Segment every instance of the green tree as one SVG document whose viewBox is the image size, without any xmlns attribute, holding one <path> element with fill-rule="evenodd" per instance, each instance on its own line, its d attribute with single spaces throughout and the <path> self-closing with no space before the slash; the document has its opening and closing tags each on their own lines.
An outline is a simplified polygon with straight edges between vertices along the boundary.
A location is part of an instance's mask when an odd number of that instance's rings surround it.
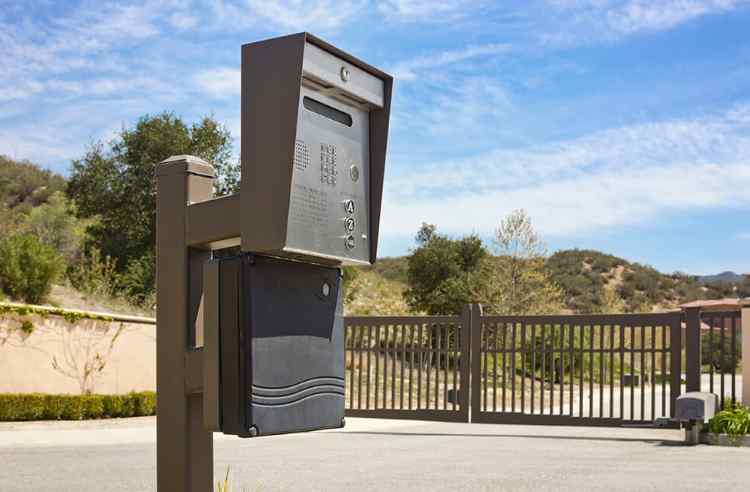
<svg viewBox="0 0 750 492">
<path fill-rule="evenodd" d="M 62 192 L 56 192 L 49 197 L 47 202 L 31 209 L 23 224 L 23 230 L 35 236 L 43 243 L 57 251 L 69 262 L 73 261 L 78 255 L 85 234 L 86 222 L 79 221 L 75 215 L 75 207 Z"/>
<path fill-rule="evenodd" d="M 419 246 L 408 256 L 407 282 L 409 287 L 405 294 L 405 299 L 412 309 L 430 314 L 458 314 L 464 304 L 471 302 L 480 285 L 482 265 L 488 253 L 480 238 L 474 235 L 467 236 L 460 239 L 452 239 L 444 235 L 437 233 L 434 225 L 423 224 L 416 237 Z"/>
<path fill-rule="evenodd" d="M 0 285 L 5 293 L 14 299 L 21 299 L 29 303 L 37 304 L 45 300 L 50 291 L 52 284 L 61 272 L 64 263 L 56 251 L 33 235 L 27 234 L 13 234 L 0 239 Z"/>
<path fill-rule="evenodd" d="M 495 244 L 497 256 L 486 262 L 485 283 L 479 296 L 483 301 L 488 312 L 499 314 L 525 315 L 534 314 L 552 314 L 560 312 L 563 307 L 563 295 L 561 289 L 555 284 L 546 268 L 546 248 L 538 235 L 534 230 L 529 217 L 523 210 L 516 210 L 502 220 L 495 234 Z"/>
<path fill-rule="evenodd" d="M 83 157 L 73 162 L 68 192 L 77 204 L 80 218 L 98 217 L 97 221 L 88 227 L 88 233 L 94 246 L 98 248 L 103 256 L 114 258 L 119 272 L 126 273 L 128 279 L 152 283 L 142 286 L 136 297 L 147 295 L 153 289 L 156 203 L 154 174 L 156 164 L 169 156 L 185 154 L 195 155 L 212 164 L 217 172 L 217 193 L 234 192 L 238 183 L 239 167 L 231 161 L 231 137 L 228 131 L 210 116 L 190 126 L 174 114 L 166 112 L 155 116 L 144 116 L 130 129 L 124 128 L 113 142 L 107 147 L 100 143 L 93 144 Z M 129 281 L 126 287 L 131 293 L 138 288 Z"/>
</svg>

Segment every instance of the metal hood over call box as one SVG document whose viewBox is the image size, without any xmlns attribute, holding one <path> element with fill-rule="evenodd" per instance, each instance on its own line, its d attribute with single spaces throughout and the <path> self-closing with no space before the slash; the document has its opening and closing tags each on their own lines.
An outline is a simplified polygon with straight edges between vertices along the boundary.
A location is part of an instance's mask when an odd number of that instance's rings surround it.
<svg viewBox="0 0 750 492">
<path fill-rule="evenodd" d="M 241 248 L 245 251 L 330 264 L 370 264 L 376 257 L 392 86 L 393 78 L 307 33 L 301 33 L 242 46 L 242 119 Z"/>
</svg>

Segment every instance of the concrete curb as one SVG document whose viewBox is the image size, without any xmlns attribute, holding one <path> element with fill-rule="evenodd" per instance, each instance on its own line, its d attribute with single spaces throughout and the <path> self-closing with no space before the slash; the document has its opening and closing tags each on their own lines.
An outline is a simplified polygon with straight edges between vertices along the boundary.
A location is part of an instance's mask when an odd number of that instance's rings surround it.
<svg viewBox="0 0 750 492">
<path fill-rule="evenodd" d="M 748 435 L 735 439 L 726 434 L 720 434 L 707 432 L 700 435 L 700 442 L 703 444 L 722 446 L 741 447 L 750 447 L 750 435 Z"/>
</svg>

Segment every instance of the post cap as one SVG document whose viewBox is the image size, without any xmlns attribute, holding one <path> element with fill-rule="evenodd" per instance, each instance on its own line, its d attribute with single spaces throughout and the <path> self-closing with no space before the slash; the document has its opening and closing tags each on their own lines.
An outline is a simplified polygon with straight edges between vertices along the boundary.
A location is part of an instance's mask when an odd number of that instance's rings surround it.
<svg viewBox="0 0 750 492">
<path fill-rule="evenodd" d="M 177 173 L 186 173 L 199 175 L 211 178 L 215 178 L 215 171 L 213 166 L 199 157 L 190 155 L 178 155 L 171 156 L 158 163 L 156 167 L 156 176 L 162 176 Z"/>
</svg>

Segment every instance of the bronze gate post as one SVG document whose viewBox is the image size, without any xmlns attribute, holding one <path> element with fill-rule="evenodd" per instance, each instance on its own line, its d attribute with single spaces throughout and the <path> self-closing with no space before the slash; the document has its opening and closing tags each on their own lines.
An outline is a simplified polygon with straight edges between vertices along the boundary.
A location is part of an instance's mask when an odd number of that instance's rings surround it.
<svg viewBox="0 0 750 492">
<path fill-rule="evenodd" d="M 686 321 L 685 346 L 686 376 L 686 392 L 693 392 L 701 390 L 701 311 L 700 307 L 691 307 L 685 309 Z"/>
<path fill-rule="evenodd" d="M 214 174 L 214 168 L 202 160 L 191 156 L 173 156 L 159 163 L 156 168 L 157 198 L 156 238 L 157 286 L 157 362 L 157 487 L 159 491 L 211 491 L 213 478 L 213 435 L 203 427 L 202 395 L 187 387 L 188 371 L 196 369 L 202 343 L 202 318 L 200 311 L 202 296 L 202 280 L 200 266 L 209 253 L 203 250 L 193 250 L 188 247 L 186 239 L 188 230 L 187 211 L 188 204 L 211 199 Z"/>
<path fill-rule="evenodd" d="M 750 406 L 750 299 L 746 299 L 741 304 L 741 329 L 742 351 L 741 355 L 742 365 L 742 404 L 746 406 Z"/>
<path fill-rule="evenodd" d="M 483 362 L 484 354 L 483 355 L 482 325 L 483 309 L 481 304 L 471 304 L 471 311 L 470 348 L 471 360 L 470 358 L 471 367 L 470 390 L 470 418 L 472 422 L 476 421 L 476 416 L 484 409 L 481 405 L 481 391 L 482 385 L 487 383 L 482 381 L 482 366 L 487 363 L 485 359 Z"/>
</svg>

